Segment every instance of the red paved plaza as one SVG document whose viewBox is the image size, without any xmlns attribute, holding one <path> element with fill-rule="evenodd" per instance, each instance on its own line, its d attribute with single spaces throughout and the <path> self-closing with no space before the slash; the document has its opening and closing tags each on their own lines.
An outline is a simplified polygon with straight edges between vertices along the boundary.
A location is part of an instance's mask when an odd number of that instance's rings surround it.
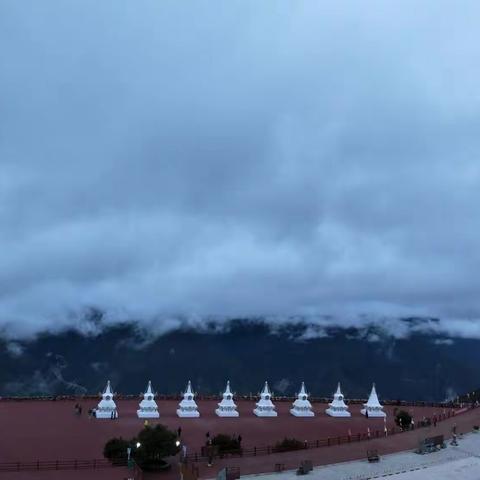
<svg viewBox="0 0 480 480">
<path fill-rule="evenodd" d="M 143 421 L 137 418 L 138 401 L 124 400 L 117 401 L 119 419 L 114 421 L 88 418 L 87 412 L 89 408 L 96 407 L 96 401 L 82 401 L 83 413 L 80 417 L 74 414 L 74 401 L 61 401 L 0 401 L 0 415 L 3 434 L 0 438 L 0 461 L 70 459 L 102 458 L 103 446 L 108 439 L 115 436 L 132 437 L 143 427 Z M 253 415 L 254 402 L 238 401 L 239 418 L 218 418 L 214 412 L 217 402 L 199 400 L 198 404 L 201 415 L 200 419 L 181 419 L 176 416 L 177 401 L 158 401 L 161 419 L 150 420 L 150 424 L 161 423 L 174 430 L 182 427 L 182 439 L 190 452 L 198 451 L 205 442 L 206 431 L 213 435 L 220 433 L 241 434 L 244 446 L 260 446 L 271 445 L 287 436 L 303 440 L 312 440 L 347 435 L 350 428 L 352 434 L 365 433 L 368 427 L 372 430 L 383 430 L 383 419 L 366 419 L 359 413 L 360 405 L 351 405 L 352 418 L 330 418 L 323 413 L 327 405 L 314 403 L 316 418 L 296 418 L 289 414 L 290 402 L 277 402 L 278 418 L 258 418 Z M 411 409 L 417 419 L 442 412 L 438 409 L 416 407 Z M 386 407 L 388 426 L 393 426 L 392 407 Z"/>
<path fill-rule="evenodd" d="M 0 401 L 0 415 L 2 430 L 0 441 L 0 462 L 13 461 L 83 459 L 101 459 L 103 447 L 108 439 L 115 436 L 132 437 L 143 427 L 143 421 L 135 417 L 139 401 L 117 400 L 120 419 L 114 421 L 89 418 L 87 414 L 88 409 L 96 406 L 96 400 L 82 401 L 83 413 L 80 417 L 74 414 L 75 401 L 59 400 L 55 401 Z M 348 419 L 329 417 L 323 413 L 327 405 L 314 403 L 316 418 L 296 418 L 289 414 L 290 402 L 277 402 L 278 418 L 258 418 L 253 415 L 254 401 L 238 401 L 240 418 L 218 418 L 214 412 L 216 401 L 198 400 L 200 419 L 181 419 L 176 416 L 177 401 L 159 401 L 158 403 L 161 418 L 150 423 L 162 423 L 173 430 L 182 427 L 182 440 L 187 446 L 189 454 L 198 451 L 205 442 L 206 431 L 212 436 L 220 433 L 241 434 L 244 447 L 272 445 L 286 436 L 308 441 L 347 435 L 349 430 L 352 434 L 365 433 L 368 426 L 372 432 L 383 429 L 384 419 L 366 419 L 360 413 L 360 405 L 351 405 L 352 418 Z M 333 462 L 338 455 L 333 451 L 344 452 L 339 459 L 355 458 L 355 452 L 363 443 L 344 446 L 315 449 L 315 455 L 321 457 L 328 456 Z M 230 461 L 236 464 L 243 463 L 242 471 L 267 471 L 273 467 L 273 456 Z M 410 407 L 416 419 L 442 413 L 444 409 L 421 407 Z M 125 478 L 125 474 L 117 470 L 118 477 L 113 477 L 105 470 L 102 476 L 89 475 L 89 478 Z M 37 473 L 25 474 L 20 477 L 15 474 L 15 478 L 51 478 Z M 392 407 L 386 407 L 388 427 L 393 426 Z M 398 439 L 410 434 L 401 434 L 387 439 L 392 445 L 401 443 Z M 276 454 L 284 459 L 288 458 L 296 460 L 294 454 Z M 62 478 L 82 478 L 64 471 Z M 267 458 L 270 466 L 266 466 Z"/>
</svg>

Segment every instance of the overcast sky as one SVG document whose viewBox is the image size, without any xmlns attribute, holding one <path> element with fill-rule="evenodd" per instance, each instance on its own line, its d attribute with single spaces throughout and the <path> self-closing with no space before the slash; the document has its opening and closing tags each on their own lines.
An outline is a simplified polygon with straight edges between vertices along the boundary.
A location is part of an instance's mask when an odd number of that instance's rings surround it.
<svg viewBox="0 0 480 480">
<path fill-rule="evenodd" d="M 110 318 L 155 318 L 161 328 L 164 317 L 219 315 L 333 315 L 339 324 L 357 316 L 437 315 L 466 335 L 480 336 L 480 5 L 478 1 L 407 0 L 395 1 L 155 1 L 33 1 L 1 0 L 0 5 L 0 328 L 25 333 L 77 322 L 85 308 L 95 306 L 110 312 Z"/>
</svg>

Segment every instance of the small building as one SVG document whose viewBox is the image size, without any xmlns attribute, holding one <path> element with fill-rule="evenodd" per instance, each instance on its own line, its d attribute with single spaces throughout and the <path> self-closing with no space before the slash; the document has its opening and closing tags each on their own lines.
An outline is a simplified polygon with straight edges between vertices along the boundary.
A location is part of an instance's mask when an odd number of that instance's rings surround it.
<svg viewBox="0 0 480 480">
<path fill-rule="evenodd" d="M 118 414 L 117 407 L 113 399 L 114 395 L 112 391 L 110 381 L 107 381 L 106 387 L 102 395 L 102 398 L 95 410 L 95 417 L 102 419 L 114 419 L 118 418 Z"/>
<path fill-rule="evenodd" d="M 308 399 L 309 396 L 306 391 L 304 382 L 302 382 L 300 391 L 297 395 L 297 397 L 293 404 L 293 408 L 289 410 L 291 414 L 297 417 L 314 417 L 315 415 L 312 409 L 312 405 Z"/>
<path fill-rule="evenodd" d="M 146 391 L 145 391 L 143 400 L 139 403 L 139 409 L 137 410 L 137 414 L 138 418 L 146 418 L 144 419 L 153 418 L 159 418 L 158 406 L 154 398 L 155 396 L 152 389 L 151 381 L 149 381 L 147 387 Z"/>
<path fill-rule="evenodd" d="M 188 382 L 187 387 L 183 395 L 183 398 L 179 404 L 179 408 L 176 410 L 178 417 L 185 418 L 197 418 L 201 415 L 198 410 L 198 407 L 194 399 L 195 394 L 192 389 L 190 380 Z"/>
<path fill-rule="evenodd" d="M 375 383 L 373 383 L 371 392 L 368 401 L 363 406 L 365 407 L 361 411 L 362 414 L 369 417 L 386 417 L 386 413 L 383 411 L 383 407 L 380 403 L 378 397 L 375 386 Z"/>
<path fill-rule="evenodd" d="M 325 413 L 333 417 L 351 417 L 351 413 L 348 410 L 348 406 L 345 404 L 344 397 L 341 391 L 341 386 L 339 381 L 336 392 L 334 394 L 333 399 L 331 403 L 329 403 L 329 408 L 325 409 Z"/>
<path fill-rule="evenodd" d="M 218 403 L 218 407 L 214 412 L 220 417 L 239 417 L 239 413 L 237 410 L 237 406 L 233 399 L 233 394 L 230 388 L 230 383 L 231 382 L 227 381 L 226 388 L 223 394 L 222 399 L 220 403 Z"/>
<path fill-rule="evenodd" d="M 275 409 L 275 406 L 271 400 L 272 396 L 269 389 L 267 380 L 264 385 L 263 391 L 261 392 L 259 401 L 256 403 L 256 407 L 253 411 L 254 414 L 259 417 L 277 417 L 277 413 Z"/>
</svg>

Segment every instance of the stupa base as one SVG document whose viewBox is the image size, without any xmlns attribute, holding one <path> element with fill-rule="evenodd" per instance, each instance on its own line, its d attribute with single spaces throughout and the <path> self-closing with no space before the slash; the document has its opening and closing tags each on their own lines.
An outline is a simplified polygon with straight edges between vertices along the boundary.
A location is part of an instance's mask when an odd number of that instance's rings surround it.
<svg viewBox="0 0 480 480">
<path fill-rule="evenodd" d="M 178 417 L 183 418 L 198 418 L 200 417 L 200 413 L 198 411 L 186 412 L 181 410 L 177 410 L 176 412 Z"/>
<path fill-rule="evenodd" d="M 117 419 L 118 417 L 118 413 L 116 414 L 114 418 L 112 418 L 112 412 L 99 412 L 98 410 L 95 414 L 95 418 L 102 419 Z"/>
<path fill-rule="evenodd" d="M 216 409 L 215 412 L 217 416 L 222 417 L 234 418 L 239 417 L 239 412 L 237 411 L 225 411 L 218 409 Z"/>
<path fill-rule="evenodd" d="M 348 411 L 338 411 L 330 409 L 326 409 L 325 412 L 328 415 L 332 417 L 344 418 L 348 418 L 351 417 L 351 413 Z"/>
<path fill-rule="evenodd" d="M 384 418 L 387 416 L 385 412 L 381 411 L 368 411 L 368 417 L 371 418 Z M 362 415 L 366 416 L 367 409 L 362 409 L 361 412 Z"/>
<path fill-rule="evenodd" d="M 257 417 L 277 417 L 278 415 L 278 413 L 277 412 L 273 410 L 271 411 L 267 411 L 254 409 L 253 412 Z"/>
<path fill-rule="evenodd" d="M 293 409 L 290 410 L 291 415 L 295 416 L 296 417 L 314 417 L 315 415 L 313 411 L 300 411 Z"/>
<path fill-rule="evenodd" d="M 138 418 L 146 419 L 153 418 L 159 418 L 160 416 L 159 412 L 146 412 L 139 410 L 137 410 L 137 414 Z"/>
</svg>

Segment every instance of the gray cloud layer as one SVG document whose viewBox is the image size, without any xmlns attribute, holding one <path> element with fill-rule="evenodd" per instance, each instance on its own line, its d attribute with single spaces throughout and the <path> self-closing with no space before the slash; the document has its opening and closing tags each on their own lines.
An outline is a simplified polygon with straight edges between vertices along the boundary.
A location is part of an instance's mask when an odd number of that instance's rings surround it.
<svg viewBox="0 0 480 480">
<path fill-rule="evenodd" d="M 334 1 L 216 2 L 142 1 L 63 1 L 23 2 L 3 0 L 0 11 L 0 325 L 21 334 L 75 323 L 84 307 L 95 306 L 111 312 L 111 318 L 163 318 L 167 316 L 328 314 L 344 322 L 359 315 L 438 315 L 466 335 L 480 336 L 479 254 L 480 226 L 480 35 L 477 30 L 480 7 L 477 1 Z"/>
</svg>

